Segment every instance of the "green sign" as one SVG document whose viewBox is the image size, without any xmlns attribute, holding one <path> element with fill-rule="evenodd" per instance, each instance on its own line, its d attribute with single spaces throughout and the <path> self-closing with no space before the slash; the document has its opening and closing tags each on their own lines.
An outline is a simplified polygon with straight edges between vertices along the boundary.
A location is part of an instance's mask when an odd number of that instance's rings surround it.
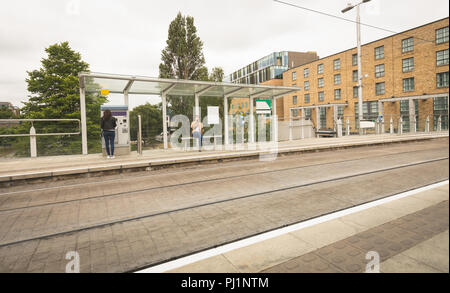
<svg viewBox="0 0 450 293">
<path fill-rule="evenodd" d="M 259 114 L 270 114 L 272 111 L 271 100 L 269 99 L 256 99 L 256 113 Z"/>
</svg>

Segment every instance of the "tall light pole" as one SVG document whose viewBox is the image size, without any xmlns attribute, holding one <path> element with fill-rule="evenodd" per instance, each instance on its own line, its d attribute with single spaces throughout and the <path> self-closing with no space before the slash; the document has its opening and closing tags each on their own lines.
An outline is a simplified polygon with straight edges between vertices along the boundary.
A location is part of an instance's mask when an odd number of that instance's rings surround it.
<svg viewBox="0 0 450 293">
<path fill-rule="evenodd" d="M 342 12 L 343 13 L 347 12 L 356 7 L 357 11 L 356 24 L 357 22 L 357 52 L 358 74 L 358 111 L 359 129 L 359 133 L 362 134 L 361 123 L 363 119 L 363 110 L 362 87 L 362 75 L 361 52 L 361 41 L 360 18 L 360 5 L 368 2 L 372 0 L 363 0 L 363 1 L 357 4 L 353 5 L 349 3 L 346 8 L 343 9 Z"/>
</svg>

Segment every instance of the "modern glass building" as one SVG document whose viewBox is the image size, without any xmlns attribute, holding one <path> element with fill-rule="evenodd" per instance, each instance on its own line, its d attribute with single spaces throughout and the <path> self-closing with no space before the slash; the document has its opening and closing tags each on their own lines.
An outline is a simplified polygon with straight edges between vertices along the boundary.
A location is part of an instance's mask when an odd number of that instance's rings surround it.
<svg viewBox="0 0 450 293">
<path fill-rule="evenodd" d="M 225 78 L 226 83 L 227 82 L 246 84 L 259 84 L 272 79 L 282 79 L 283 75 L 283 72 L 291 68 L 305 64 L 319 59 L 316 52 L 293 52 L 283 51 L 281 52 L 274 52 L 234 72 Z"/>
</svg>

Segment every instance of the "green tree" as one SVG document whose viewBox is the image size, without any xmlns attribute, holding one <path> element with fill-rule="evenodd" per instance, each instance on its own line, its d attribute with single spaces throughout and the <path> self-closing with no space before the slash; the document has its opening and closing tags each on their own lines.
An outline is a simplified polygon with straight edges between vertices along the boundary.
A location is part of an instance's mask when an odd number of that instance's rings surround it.
<svg viewBox="0 0 450 293">
<path fill-rule="evenodd" d="M 141 115 L 142 135 L 144 141 L 151 144 L 155 142 L 154 138 L 162 132 L 162 117 L 161 104 L 157 105 L 151 105 L 147 102 L 145 105 L 141 105 L 133 109 L 130 113 L 130 137 L 133 141 L 137 140 L 138 126 L 138 115 Z"/>
<path fill-rule="evenodd" d="M 7 155 L 11 156 L 15 154 L 17 150 L 16 150 L 19 145 L 21 149 L 25 148 L 25 145 L 29 143 L 25 140 L 29 138 L 21 137 L 2 137 L 0 140 L 0 157 Z M 4 123 L 0 123 L 0 135 L 7 135 L 23 133 L 24 126 L 19 123 L 11 123 L 8 122 Z M 8 108 L 0 108 L 0 119 L 15 119 L 20 118 L 14 111 Z"/>
<path fill-rule="evenodd" d="M 31 94 L 22 110 L 24 118 L 51 119 L 80 119 L 79 79 L 78 72 L 89 71 L 89 65 L 81 59 L 81 55 L 70 48 L 68 41 L 52 45 L 45 49 L 48 57 L 41 60 L 42 68 L 29 72 L 26 81 L 28 85 L 28 90 Z M 100 112 L 100 106 L 107 101 L 106 97 L 87 93 L 86 101 L 88 142 L 89 152 L 100 152 L 100 128 L 99 124 Z M 64 136 L 44 137 L 38 138 L 38 154 L 43 155 L 79 153 L 81 150 L 81 136 L 75 136 L 70 137 Z M 39 127 L 39 132 L 72 132 L 79 127 L 75 122 L 57 122 L 34 124 Z"/>
<path fill-rule="evenodd" d="M 194 18 L 190 16 L 183 16 L 180 12 L 169 26 L 168 34 L 168 38 L 166 42 L 167 46 L 162 50 L 162 62 L 159 66 L 159 77 L 164 78 L 173 78 L 191 80 L 200 80 L 205 81 L 209 80 L 208 75 L 208 69 L 204 66 L 205 60 L 203 53 L 203 43 L 197 34 L 197 30 L 194 24 Z M 184 114 L 191 118 L 192 115 L 194 102 L 191 96 L 169 96 L 167 100 L 173 113 L 180 114 Z"/>
<path fill-rule="evenodd" d="M 220 67 L 214 67 L 212 70 L 211 74 L 209 76 L 209 80 L 211 81 L 218 82 L 222 82 L 224 77 L 224 72 L 222 68 Z"/>
<path fill-rule="evenodd" d="M 11 109 L 7 108 L 0 108 L 0 119 L 14 119 L 18 118 L 16 114 Z"/>
<path fill-rule="evenodd" d="M 205 67 L 204 69 L 205 59 L 202 51 L 203 49 L 203 43 L 197 35 L 197 30 L 194 24 L 194 18 L 190 16 L 185 17 L 179 12 L 176 18 L 171 23 L 169 27 L 167 44 L 166 48 L 162 51 L 162 62 L 159 67 L 160 73 L 160 77 L 165 78 L 175 78 L 191 80 L 200 80 L 205 77 Z"/>
</svg>

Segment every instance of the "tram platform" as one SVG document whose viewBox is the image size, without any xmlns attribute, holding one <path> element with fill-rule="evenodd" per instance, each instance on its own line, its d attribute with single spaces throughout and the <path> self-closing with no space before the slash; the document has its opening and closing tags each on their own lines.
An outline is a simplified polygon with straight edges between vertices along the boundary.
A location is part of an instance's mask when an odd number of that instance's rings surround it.
<svg viewBox="0 0 450 293">
<path fill-rule="evenodd" d="M 352 136 L 337 138 L 313 138 L 281 142 L 274 144 L 245 144 L 228 146 L 220 150 L 204 150 L 200 153 L 196 150 L 167 149 L 145 150 L 141 156 L 134 152 L 129 155 L 117 157 L 113 159 L 107 159 L 100 154 L 58 156 L 30 158 L 6 158 L 0 159 L 0 186 L 7 186 L 22 182 L 39 181 L 96 176 L 115 174 L 126 172 L 141 171 L 182 166 L 190 166 L 198 164 L 218 163 L 227 161 L 262 158 L 269 159 L 279 156 L 302 153 L 324 151 L 364 146 L 374 146 L 395 143 L 402 143 L 448 137 L 448 131 L 439 132 L 396 135 L 387 134 L 383 135 L 374 135 Z"/>
</svg>

